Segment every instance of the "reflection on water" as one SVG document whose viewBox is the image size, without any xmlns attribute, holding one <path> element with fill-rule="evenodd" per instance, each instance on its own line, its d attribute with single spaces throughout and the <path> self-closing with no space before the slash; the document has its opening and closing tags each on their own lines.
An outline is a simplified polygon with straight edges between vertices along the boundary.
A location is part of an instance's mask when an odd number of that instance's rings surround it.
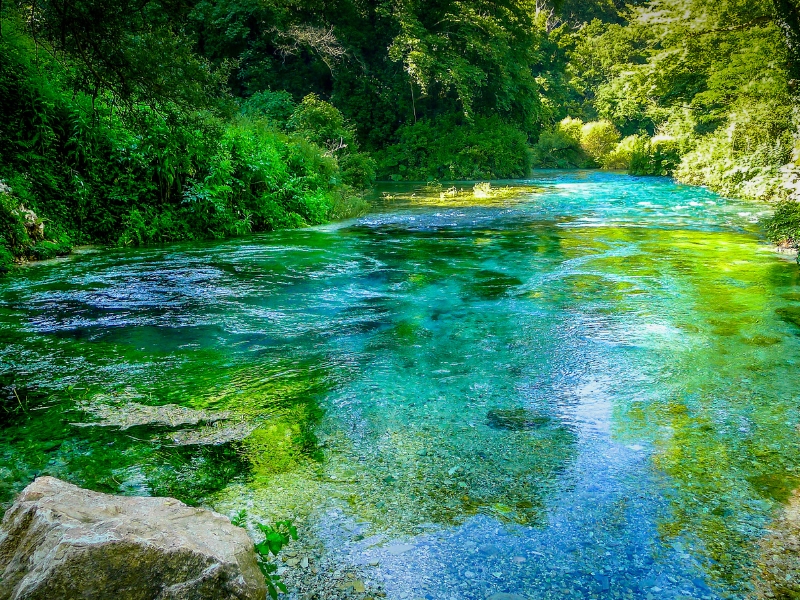
<svg viewBox="0 0 800 600">
<path fill-rule="evenodd" d="M 603 173 L 542 174 L 502 200 L 431 201 L 424 191 L 393 186 L 371 214 L 355 222 L 236 241 L 89 254 L 20 270 L 0 286 L 0 426 L 0 494 L 6 503 L 37 474 L 55 475 L 94 489 L 127 494 L 166 494 L 231 513 L 245 506 L 255 518 L 300 518 L 306 535 L 343 565 L 371 565 L 366 576 L 397 598 L 480 598 L 502 590 L 537 597 L 743 597 L 764 568 L 762 547 L 780 555 L 765 529 L 800 486 L 796 371 L 800 333 L 798 268 L 767 251 L 753 232 L 752 207 L 669 182 Z"/>
</svg>

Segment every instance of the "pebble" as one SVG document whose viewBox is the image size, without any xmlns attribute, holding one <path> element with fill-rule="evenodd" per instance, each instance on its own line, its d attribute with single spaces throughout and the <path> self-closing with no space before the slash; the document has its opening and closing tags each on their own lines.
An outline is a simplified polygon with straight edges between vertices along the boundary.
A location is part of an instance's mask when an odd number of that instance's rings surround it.
<svg viewBox="0 0 800 600">
<path fill-rule="evenodd" d="M 474 573 L 470 571 L 466 571 L 464 574 L 465 577 L 470 579 L 475 577 L 475 575 Z"/>
<path fill-rule="evenodd" d="M 300 566 L 305 569 L 306 567 L 307 569 L 309 565 L 309 561 L 308 557 L 303 557 L 300 561 Z"/>
</svg>

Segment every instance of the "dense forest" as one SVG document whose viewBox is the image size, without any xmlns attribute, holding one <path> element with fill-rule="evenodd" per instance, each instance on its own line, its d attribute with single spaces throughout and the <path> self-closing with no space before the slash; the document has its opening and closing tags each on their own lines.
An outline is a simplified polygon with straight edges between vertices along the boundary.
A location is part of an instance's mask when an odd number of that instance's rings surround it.
<svg viewBox="0 0 800 600">
<path fill-rule="evenodd" d="M 363 196 L 376 180 L 478 180 L 526 177 L 531 168 L 619 168 L 638 175 L 667 175 L 726 194 L 778 203 L 778 210 L 766 226 L 775 241 L 793 246 L 800 238 L 800 148 L 798 141 L 800 66 L 800 8 L 795 0 L 653 0 L 648 2 L 509 0 L 138 0 L 127 4 L 108 0 L 39 0 L 32 2 L 1 2 L 0 75 L 0 264 L 56 256 L 79 244 L 95 243 L 130 246 L 179 240 L 216 238 L 318 223 L 359 214 L 365 207 Z"/>
</svg>

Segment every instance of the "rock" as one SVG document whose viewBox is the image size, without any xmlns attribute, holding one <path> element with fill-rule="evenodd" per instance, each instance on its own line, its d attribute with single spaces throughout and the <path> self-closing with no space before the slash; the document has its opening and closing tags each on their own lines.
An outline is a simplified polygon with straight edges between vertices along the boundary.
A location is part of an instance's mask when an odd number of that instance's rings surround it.
<svg viewBox="0 0 800 600">
<path fill-rule="evenodd" d="M 795 490 L 787 503 L 768 528 L 768 532 L 760 542 L 760 556 L 757 562 L 756 574 L 753 581 L 755 589 L 755 598 L 795 598 L 800 596 L 800 490 Z"/>
<path fill-rule="evenodd" d="M 486 600 L 527 600 L 526 598 L 518 594 L 510 593 L 499 592 L 491 595 Z"/>
<path fill-rule="evenodd" d="M 387 552 L 392 555 L 400 555 L 412 550 L 416 547 L 409 544 L 395 543 L 391 545 L 386 547 Z"/>
<path fill-rule="evenodd" d="M 256 562 L 253 544 L 244 529 L 233 526 L 227 517 L 202 509 L 189 507 L 174 499 L 120 497 L 88 491 L 50 477 L 42 477 L 27 487 L 7 512 L 0 527 L 0 600 L 104 598 L 119 600 L 208 600 L 220 598 L 247 600 L 263 600 L 266 596 L 265 583 Z"/>
<path fill-rule="evenodd" d="M 39 241 L 44 239 L 44 224 L 38 217 L 35 212 L 20 205 L 18 211 L 24 223 L 26 229 L 30 238 L 35 241 Z"/>
</svg>

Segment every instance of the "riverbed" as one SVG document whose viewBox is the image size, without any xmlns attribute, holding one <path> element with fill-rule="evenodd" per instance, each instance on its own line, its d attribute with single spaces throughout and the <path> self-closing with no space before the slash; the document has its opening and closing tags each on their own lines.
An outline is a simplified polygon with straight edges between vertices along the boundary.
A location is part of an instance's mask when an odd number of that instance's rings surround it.
<svg viewBox="0 0 800 600">
<path fill-rule="evenodd" d="M 131 495 L 167 495 L 233 515 L 245 509 L 250 522 L 294 518 L 303 537 L 282 572 L 300 598 L 306 579 L 328 580 L 341 596 L 480 600 L 499 591 L 537 598 L 742 598 L 754 592 L 769 528 L 800 487 L 800 424 L 797 365 L 800 354 L 800 272 L 794 262 L 771 251 L 756 226 L 764 208 L 662 179 L 589 171 L 538 173 L 495 196 L 474 198 L 469 185 L 456 197 L 430 186 L 385 185 L 368 216 L 344 223 L 225 241 L 90 252 L 17 270 L 0 283 L 0 385 L 5 396 L 0 418 L 0 500 L 6 504 L 37 475 L 49 474 L 95 490 Z"/>
</svg>

